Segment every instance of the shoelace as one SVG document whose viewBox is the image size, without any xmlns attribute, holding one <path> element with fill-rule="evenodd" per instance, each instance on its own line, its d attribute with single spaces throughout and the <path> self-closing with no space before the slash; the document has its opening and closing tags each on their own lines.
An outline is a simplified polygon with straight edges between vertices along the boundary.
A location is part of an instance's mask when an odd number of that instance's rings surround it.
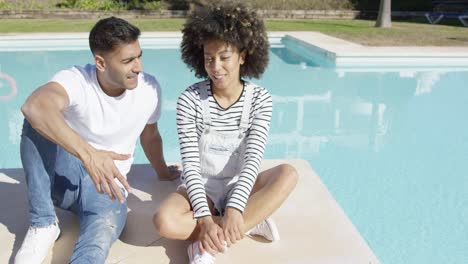
<svg viewBox="0 0 468 264">
<path fill-rule="evenodd" d="M 37 240 L 38 236 L 37 236 L 39 229 L 35 227 L 29 227 L 28 231 L 27 232 L 27 236 L 26 238 Z"/>
<path fill-rule="evenodd" d="M 259 227 L 258 231 L 260 231 L 260 235 L 266 235 L 265 230 L 268 233 L 269 230 L 271 233 L 270 228 L 266 221 L 263 221 L 259 223 Z"/>
<path fill-rule="evenodd" d="M 25 249 L 31 249 L 35 251 L 37 251 L 37 247 L 32 247 L 32 245 L 34 245 L 38 246 L 37 240 L 38 242 L 39 238 L 39 237 L 38 233 L 40 228 L 30 226 L 27 232 L 26 236 L 24 240 L 27 240 L 31 243 L 27 243 L 26 245 L 23 244 L 24 247 L 25 245 Z M 53 228 L 53 226 L 48 226 L 50 227 L 44 227 L 47 228 Z"/>
<path fill-rule="evenodd" d="M 195 257 L 195 263 L 198 264 L 214 264 L 214 259 L 211 257 L 205 256 L 207 257 L 202 257 L 202 255 L 197 255 L 197 257 Z"/>
<path fill-rule="evenodd" d="M 258 224 L 253 233 L 253 234 L 261 236 L 269 240 L 273 239 L 272 238 L 271 236 L 272 230 L 271 230 L 269 225 L 266 220 L 264 220 Z"/>
<path fill-rule="evenodd" d="M 214 257 L 208 254 L 209 253 L 201 254 L 202 253 L 198 250 L 196 251 L 198 252 L 194 257 L 194 262 L 197 264 L 214 264 Z"/>
<path fill-rule="evenodd" d="M 24 240 L 27 240 L 33 243 L 29 243 L 23 244 L 22 250 L 26 250 L 24 249 L 36 251 L 37 250 L 35 246 L 34 248 L 33 245 L 37 245 L 36 241 L 38 240 L 38 235 L 37 237 L 38 229 L 38 228 L 33 227 L 29 227 L 27 234 Z"/>
</svg>

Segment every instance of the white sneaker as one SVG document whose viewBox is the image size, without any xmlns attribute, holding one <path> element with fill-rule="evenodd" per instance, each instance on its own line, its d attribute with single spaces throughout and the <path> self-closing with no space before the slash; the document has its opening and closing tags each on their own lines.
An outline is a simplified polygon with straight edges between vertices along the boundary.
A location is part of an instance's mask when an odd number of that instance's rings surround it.
<svg viewBox="0 0 468 264">
<path fill-rule="evenodd" d="M 189 264 L 214 264 L 215 259 L 216 258 L 207 252 L 201 253 L 200 250 L 199 245 L 199 241 L 197 241 L 190 244 L 187 249 L 188 254 L 189 258 Z"/>
<path fill-rule="evenodd" d="M 276 241 L 280 240 L 280 238 L 278 230 L 276 226 L 276 225 L 271 217 L 269 217 L 262 221 L 246 233 L 248 235 L 256 235 L 261 236 L 270 241 Z"/>
<path fill-rule="evenodd" d="M 34 227 L 29 227 L 28 231 L 24 239 L 21 247 L 17 253 L 15 257 L 14 264 L 40 264 L 45 258 L 48 254 L 49 249 L 51 246 L 58 238 L 60 234 L 60 229 L 57 223 L 55 223 L 49 226 L 40 228 Z"/>
</svg>

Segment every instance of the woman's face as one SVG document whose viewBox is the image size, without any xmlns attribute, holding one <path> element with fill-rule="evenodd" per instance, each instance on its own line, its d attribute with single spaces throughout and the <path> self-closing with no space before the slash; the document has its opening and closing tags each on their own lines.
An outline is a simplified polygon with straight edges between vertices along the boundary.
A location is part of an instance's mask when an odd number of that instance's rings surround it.
<svg viewBox="0 0 468 264">
<path fill-rule="evenodd" d="M 240 66 L 245 62 L 245 51 L 239 52 L 236 47 L 221 40 L 209 40 L 204 43 L 204 67 L 213 84 L 214 88 L 219 89 L 228 89 L 240 83 Z"/>
</svg>

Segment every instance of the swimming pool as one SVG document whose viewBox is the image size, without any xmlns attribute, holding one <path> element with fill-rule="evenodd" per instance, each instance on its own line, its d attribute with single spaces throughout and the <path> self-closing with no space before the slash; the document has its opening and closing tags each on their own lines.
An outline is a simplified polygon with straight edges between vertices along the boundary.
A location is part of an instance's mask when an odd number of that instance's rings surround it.
<svg viewBox="0 0 468 264">
<path fill-rule="evenodd" d="M 324 53 L 313 51 L 279 36 L 272 36 L 271 65 L 259 83 L 269 89 L 274 98 L 274 111 L 269 142 L 264 158 L 302 158 L 309 162 L 373 250 L 382 263 L 465 263 L 468 258 L 468 194 L 468 163 L 468 124 L 465 120 L 468 109 L 468 67 L 447 67 L 439 68 L 434 65 L 378 67 L 334 67 Z M 22 118 L 19 108 L 31 91 L 46 81 L 58 70 L 77 64 L 90 63 L 92 59 L 84 35 L 73 39 L 58 39 L 45 42 L 40 38 L 22 39 L 0 47 L 0 84 L 0 168 L 20 168 L 19 146 Z M 196 80 L 180 60 L 177 48 L 178 36 L 169 35 L 158 39 L 148 39 L 143 42 L 145 70 L 157 76 L 163 88 L 163 114 L 159 124 L 164 141 L 166 160 L 173 162 L 179 161 L 175 122 L 175 101 L 181 91 Z M 136 155 L 136 163 L 146 163 L 143 152 L 138 148 Z"/>
</svg>

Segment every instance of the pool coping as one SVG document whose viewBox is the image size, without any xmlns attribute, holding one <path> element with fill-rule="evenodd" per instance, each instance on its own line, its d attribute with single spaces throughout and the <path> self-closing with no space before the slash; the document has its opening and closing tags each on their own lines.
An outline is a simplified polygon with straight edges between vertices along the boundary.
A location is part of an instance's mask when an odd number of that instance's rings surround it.
<svg viewBox="0 0 468 264">
<path fill-rule="evenodd" d="M 326 35 L 322 33 L 309 31 L 286 31 L 284 32 L 269 32 L 270 39 L 274 39 L 272 45 L 280 45 L 280 39 L 285 38 L 306 46 L 320 53 L 328 59 L 330 59 L 336 67 L 362 67 L 383 66 L 387 67 L 398 66 L 451 67 L 468 67 L 468 47 L 456 46 L 444 47 L 426 46 L 422 47 L 414 46 L 400 46 L 384 47 L 366 46 Z M 79 50 L 88 49 L 88 45 L 87 41 L 88 33 L 84 32 L 77 33 L 16 33 L 0 34 L 0 51 L 13 51 L 22 50 L 25 41 L 28 41 L 28 45 L 34 45 L 39 50 L 53 50 L 54 46 L 50 43 L 59 43 L 67 45 L 67 50 L 81 49 Z M 182 35 L 180 32 L 143 32 L 140 41 L 143 47 L 169 48 L 179 43 Z M 48 40 L 48 43 L 43 43 L 44 38 Z"/>
<path fill-rule="evenodd" d="M 447 67 L 454 66 L 458 67 L 463 66 L 468 67 L 468 47 L 454 46 L 447 47 L 429 46 L 385 46 L 381 47 L 373 46 L 364 46 L 359 44 L 333 37 L 317 32 L 284 32 L 285 36 L 311 48 L 322 50 L 328 58 L 333 59 L 336 67 L 386 66 L 384 67 L 399 66 L 412 66 Z"/>
</svg>

